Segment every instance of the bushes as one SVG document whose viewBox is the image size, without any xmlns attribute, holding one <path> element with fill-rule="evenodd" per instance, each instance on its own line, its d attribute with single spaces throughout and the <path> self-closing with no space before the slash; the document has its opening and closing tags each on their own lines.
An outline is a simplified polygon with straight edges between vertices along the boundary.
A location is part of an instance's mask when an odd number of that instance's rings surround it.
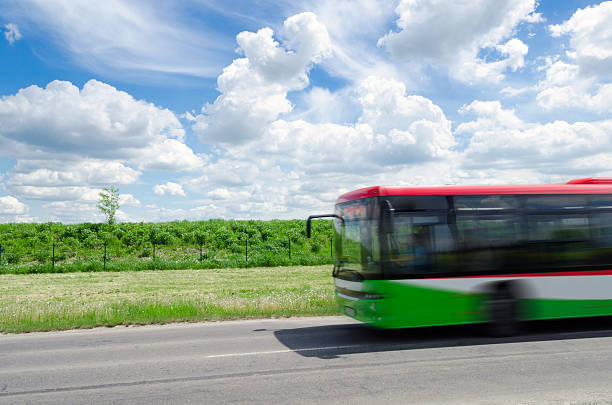
<svg viewBox="0 0 612 405">
<path fill-rule="evenodd" d="M 330 243 L 332 232 L 331 221 L 313 221 L 313 239 L 306 239 L 304 220 L 243 221 L 214 219 L 207 221 L 187 221 L 163 223 L 123 223 L 110 226 L 103 224 L 89 224 L 65 225 L 57 223 L 37 224 L 0 224 L 0 242 L 2 249 L 0 273 L 35 272 L 103 271 L 104 246 L 107 249 L 106 271 L 139 270 L 155 268 L 209 268 L 324 264 L 333 262 L 330 256 Z M 55 244 L 55 269 L 52 265 L 52 244 Z M 245 263 L 245 243 L 248 239 L 248 263 Z M 153 242 L 155 246 L 155 261 L 153 261 Z M 289 258 L 289 245 L 292 253 Z"/>
</svg>

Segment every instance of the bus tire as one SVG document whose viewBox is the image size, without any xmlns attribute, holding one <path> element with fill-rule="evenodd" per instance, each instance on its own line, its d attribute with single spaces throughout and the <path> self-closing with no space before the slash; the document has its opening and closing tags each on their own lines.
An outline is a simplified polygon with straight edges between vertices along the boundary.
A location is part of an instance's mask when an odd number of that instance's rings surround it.
<svg viewBox="0 0 612 405">
<path fill-rule="evenodd" d="M 489 335 L 496 337 L 512 336 L 518 334 L 520 330 L 519 301 L 509 288 L 501 288 L 493 292 L 487 302 L 486 306 L 488 314 L 488 319 L 487 328 Z"/>
</svg>

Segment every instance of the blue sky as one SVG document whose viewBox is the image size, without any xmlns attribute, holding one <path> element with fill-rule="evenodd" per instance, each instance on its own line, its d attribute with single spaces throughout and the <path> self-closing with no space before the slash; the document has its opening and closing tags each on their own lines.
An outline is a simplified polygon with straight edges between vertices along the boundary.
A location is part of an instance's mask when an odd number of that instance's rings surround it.
<svg viewBox="0 0 612 405">
<path fill-rule="evenodd" d="M 195 220 L 213 218 L 302 218 L 310 213 L 330 211 L 338 194 L 355 188 L 379 184 L 429 185 L 563 182 L 575 177 L 612 176 L 612 2 L 510 0 L 432 1 L 213 1 L 195 0 L 155 3 L 145 1 L 7 0 L 0 7 L 0 222 L 95 222 L 103 219 L 95 207 L 101 188 L 111 184 L 121 188 L 121 221 Z"/>
</svg>

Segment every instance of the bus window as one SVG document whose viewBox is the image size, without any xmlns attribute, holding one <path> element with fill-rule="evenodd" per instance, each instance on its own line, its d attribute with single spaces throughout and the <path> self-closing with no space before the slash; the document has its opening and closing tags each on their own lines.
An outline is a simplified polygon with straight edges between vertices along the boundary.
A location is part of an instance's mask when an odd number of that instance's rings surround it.
<svg viewBox="0 0 612 405">
<path fill-rule="evenodd" d="M 584 213 L 561 212 L 556 215 L 527 215 L 528 241 L 528 251 L 525 257 L 526 263 L 534 268 L 540 268 L 544 269 L 557 263 L 568 265 L 580 264 L 587 265 L 593 261 L 593 253 L 591 249 L 591 232 L 588 215 Z"/>
<path fill-rule="evenodd" d="M 589 220 L 587 214 L 561 214 L 557 215 L 528 215 L 527 218 L 529 241 L 534 242 L 542 241 L 547 242 L 559 242 L 582 241 L 590 238 Z"/>
<path fill-rule="evenodd" d="M 520 237 L 521 233 L 519 215 L 505 214 L 458 213 L 456 219 L 458 253 L 454 262 L 455 268 L 468 272 L 506 270 L 520 265 L 516 258 L 520 255 Z"/>
<path fill-rule="evenodd" d="M 453 197 L 456 211 L 470 211 L 479 210 L 484 211 L 520 209 L 521 201 L 517 196 L 511 195 L 458 195 Z"/>
<path fill-rule="evenodd" d="M 591 213 L 591 230 L 593 238 L 595 239 L 598 245 L 612 247 L 612 212 L 601 212 L 597 213 Z"/>
<path fill-rule="evenodd" d="M 570 209 L 583 208 L 589 205 L 588 196 L 584 195 L 525 195 L 525 208 L 529 210 L 553 210 Z"/>
<path fill-rule="evenodd" d="M 452 250 L 454 245 L 450 231 L 446 223 L 446 215 L 417 213 L 398 213 L 394 219 L 394 237 L 388 243 L 389 258 L 388 263 L 389 271 L 392 275 L 405 274 L 415 274 L 440 272 L 437 259 L 439 254 Z"/>
<path fill-rule="evenodd" d="M 395 210 L 399 212 L 416 211 L 448 210 L 448 204 L 445 196 L 432 196 L 425 195 L 421 196 L 394 196 L 386 198 L 391 204 Z"/>
<path fill-rule="evenodd" d="M 612 196 L 608 195 L 591 195 L 589 198 L 589 206 L 596 209 L 612 209 Z"/>
<path fill-rule="evenodd" d="M 458 242 L 460 249 L 464 250 L 500 247 L 516 244 L 519 239 L 520 231 L 518 217 L 517 215 L 463 215 L 457 214 L 457 220 Z"/>
<path fill-rule="evenodd" d="M 370 199 L 352 202 L 338 206 L 336 213 L 343 218 L 334 220 L 336 255 L 337 260 L 336 265 L 337 271 L 345 270 L 346 274 L 350 274 L 358 279 L 364 279 L 380 277 L 380 247 L 378 232 L 378 221 L 375 215 L 377 206 L 376 200 Z"/>
</svg>

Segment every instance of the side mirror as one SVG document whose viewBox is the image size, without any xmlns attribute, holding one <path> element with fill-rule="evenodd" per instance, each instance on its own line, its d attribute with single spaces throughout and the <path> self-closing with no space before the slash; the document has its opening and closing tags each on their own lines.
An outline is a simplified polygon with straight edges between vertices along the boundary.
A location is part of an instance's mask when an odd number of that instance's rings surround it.
<svg viewBox="0 0 612 405">
<path fill-rule="evenodd" d="M 306 224 L 306 228 L 307 238 L 311 238 L 311 221 L 312 219 L 321 218 L 326 218 L 328 217 L 337 218 L 344 222 L 343 218 L 341 216 L 334 214 L 322 214 L 320 215 L 312 215 L 307 218 Z"/>
</svg>

